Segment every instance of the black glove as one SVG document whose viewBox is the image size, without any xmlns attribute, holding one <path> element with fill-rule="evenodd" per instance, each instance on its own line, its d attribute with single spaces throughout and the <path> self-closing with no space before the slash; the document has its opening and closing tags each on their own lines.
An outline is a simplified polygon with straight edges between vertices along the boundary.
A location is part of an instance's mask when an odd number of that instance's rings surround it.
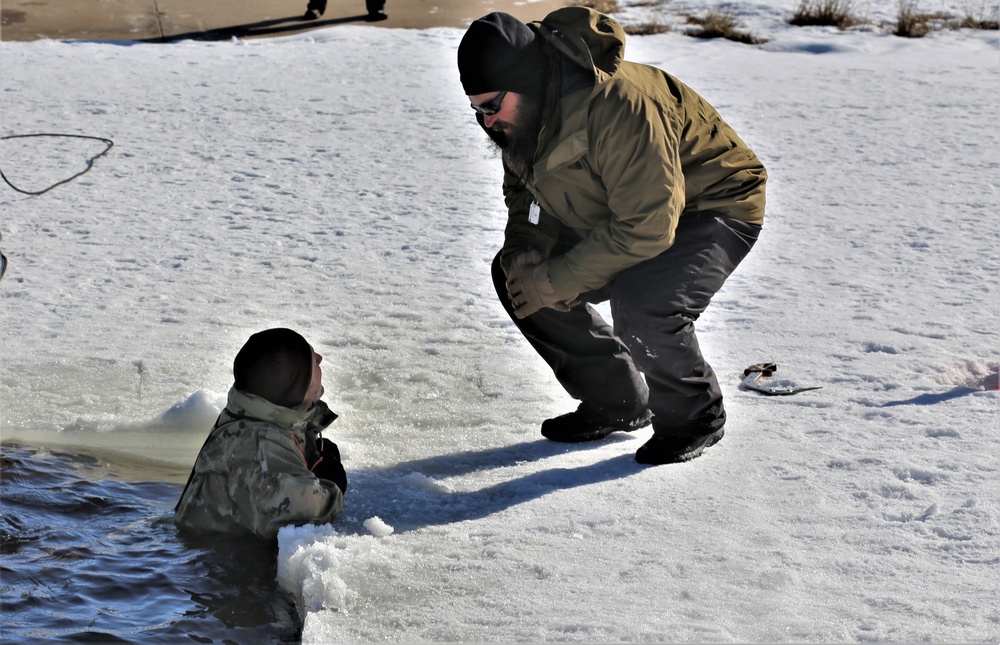
<svg viewBox="0 0 1000 645">
<path fill-rule="evenodd" d="M 346 472 L 341 462 L 341 458 L 339 449 L 337 445 L 328 439 L 322 438 L 318 443 L 321 457 L 312 469 L 313 474 L 321 479 L 331 481 L 336 484 L 342 493 L 346 493 L 348 486 Z"/>
</svg>

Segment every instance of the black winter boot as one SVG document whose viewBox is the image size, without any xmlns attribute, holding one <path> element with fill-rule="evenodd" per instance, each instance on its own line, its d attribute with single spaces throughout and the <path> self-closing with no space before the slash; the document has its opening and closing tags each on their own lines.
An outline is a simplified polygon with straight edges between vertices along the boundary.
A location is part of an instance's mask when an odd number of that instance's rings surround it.
<svg viewBox="0 0 1000 645">
<path fill-rule="evenodd" d="M 719 442 L 724 437 L 724 428 L 720 428 L 703 435 L 676 437 L 663 432 L 658 432 L 636 452 L 636 461 L 641 464 L 658 465 L 684 462 L 689 461 L 701 455 L 705 449 Z"/>
<path fill-rule="evenodd" d="M 326 10 L 327 0 L 310 0 L 307 5 L 307 9 L 302 19 L 305 20 L 316 20 L 320 18 Z"/>
<path fill-rule="evenodd" d="M 574 443 L 600 440 L 617 431 L 631 432 L 647 426 L 651 422 L 652 414 L 646 409 L 638 416 L 632 419 L 620 420 L 610 420 L 600 417 L 581 405 L 576 411 L 547 420 L 542 423 L 541 430 L 542 435 L 551 440 L 559 442 Z"/>
<path fill-rule="evenodd" d="M 385 0 L 366 0 L 366 9 L 368 13 L 366 20 L 372 22 L 384 20 L 388 18 L 388 17 L 384 10 Z"/>
</svg>

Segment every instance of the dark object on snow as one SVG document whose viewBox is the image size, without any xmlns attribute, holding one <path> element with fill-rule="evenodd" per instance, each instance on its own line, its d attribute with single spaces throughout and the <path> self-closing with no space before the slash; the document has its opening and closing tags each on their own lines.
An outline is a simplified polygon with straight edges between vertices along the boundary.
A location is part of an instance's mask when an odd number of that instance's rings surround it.
<svg viewBox="0 0 1000 645">
<path fill-rule="evenodd" d="M 820 389 L 820 386 L 794 388 L 763 385 L 758 382 L 763 377 L 770 377 L 777 371 L 777 367 L 775 363 L 758 363 L 751 366 L 744 370 L 744 375 L 742 382 L 747 388 L 753 390 L 769 395 L 791 395 L 806 391 Z"/>
<path fill-rule="evenodd" d="M 7 268 L 7 259 L 0 250 L 0 280 L 2 280 Z M 0 240 L 2 240 L 2 233 L 0 233 Z"/>
</svg>

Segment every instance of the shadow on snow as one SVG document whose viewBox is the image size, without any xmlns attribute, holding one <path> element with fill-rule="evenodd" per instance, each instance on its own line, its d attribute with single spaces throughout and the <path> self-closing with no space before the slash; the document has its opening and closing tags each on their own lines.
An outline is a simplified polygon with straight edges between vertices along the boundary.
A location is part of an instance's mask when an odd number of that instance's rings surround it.
<svg viewBox="0 0 1000 645">
<path fill-rule="evenodd" d="M 559 490 L 563 490 L 625 478 L 646 469 L 635 461 L 632 452 L 588 465 L 569 468 L 550 468 L 500 482 L 475 491 L 453 491 L 449 485 L 438 482 L 437 478 L 453 477 L 475 472 L 514 467 L 572 451 L 592 449 L 608 445 L 610 441 L 625 441 L 625 436 L 588 444 L 567 445 L 544 440 L 526 442 L 496 449 L 458 453 L 400 463 L 388 468 L 351 472 L 348 513 L 359 518 L 377 516 L 394 528 L 396 533 L 482 518 Z"/>
</svg>

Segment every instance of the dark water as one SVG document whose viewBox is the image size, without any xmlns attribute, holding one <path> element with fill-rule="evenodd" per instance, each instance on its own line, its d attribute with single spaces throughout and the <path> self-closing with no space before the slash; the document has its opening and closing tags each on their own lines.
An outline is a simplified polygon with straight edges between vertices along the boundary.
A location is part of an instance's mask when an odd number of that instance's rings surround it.
<svg viewBox="0 0 1000 645">
<path fill-rule="evenodd" d="M 62 642 L 209 643 L 273 643 L 298 642 L 301 626 L 292 601 L 276 584 L 275 547 L 246 539 L 196 540 L 179 535 L 172 523 L 172 508 L 182 488 L 181 484 L 150 481 L 125 481 L 109 471 L 95 458 L 71 453 L 6 445 L 0 448 L 0 640 L 4 643 Z"/>
</svg>

